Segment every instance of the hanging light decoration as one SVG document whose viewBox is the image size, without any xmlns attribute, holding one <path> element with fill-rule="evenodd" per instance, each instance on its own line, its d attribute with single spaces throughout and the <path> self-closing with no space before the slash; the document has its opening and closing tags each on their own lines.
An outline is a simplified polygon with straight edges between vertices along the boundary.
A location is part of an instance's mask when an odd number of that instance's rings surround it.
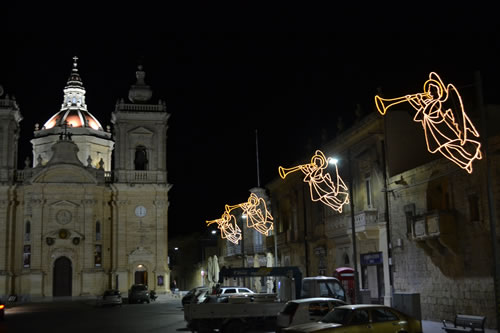
<svg viewBox="0 0 500 333">
<path fill-rule="evenodd" d="M 270 230 L 273 230 L 273 217 L 267 209 L 267 205 L 263 199 L 258 197 L 252 192 L 247 202 L 230 206 L 225 204 L 225 210 L 221 218 L 216 220 L 206 221 L 207 226 L 213 223 L 217 223 L 218 227 L 221 231 L 221 235 L 223 239 L 227 239 L 236 244 L 241 240 L 241 229 L 238 227 L 235 216 L 231 212 L 236 209 L 240 208 L 242 211 L 242 216 L 245 216 L 248 228 L 253 228 L 257 231 L 267 236 L 269 235 Z"/>
<path fill-rule="evenodd" d="M 320 150 L 316 150 L 315 154 L 311 159 L 310 163 L 288 168 L 279 167 L 279 175 L 283 180 L 289 174 L 297 171 L 301 171 L 305 174 L 304 181 L 309 184 L 311 200 L 314 201 L 319 201 L 340 213 L 342 212 L 343 205 L 349 203 L 349 198 L 348 189 L 338 172 L 338 168 L 335 162 L 335 182 L 333 182 L 329 173 L 324 174 L 324 172 L 328 165 L 328 161 Z"/>
<path fill-rule="evenodd" d="M 428 151 L 432 153 L 440 152 L 445 157 L 470 173 L 472 173 L 472 162 L 476 159 L 482 159 L 481 144 L 474 138 L 479 138 L 479 134 L 464 110 L 462 99 L 454 85 L 450 84 L 445 86 L 438 74 L 431 72 L 428 80 L 424 83 L 423 92 L 396 98 L 385 99 L 375 95 L 375 104 L 379 112 L 384 115 L 390 107 L 407 101 L 416 111 L 413 121 L 422 123 Z"/>
</svg>

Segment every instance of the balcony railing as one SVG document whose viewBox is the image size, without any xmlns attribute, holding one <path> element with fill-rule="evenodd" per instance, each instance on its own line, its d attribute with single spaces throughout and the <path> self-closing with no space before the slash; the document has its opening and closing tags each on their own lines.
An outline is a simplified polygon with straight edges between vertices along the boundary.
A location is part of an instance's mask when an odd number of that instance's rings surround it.
<svg viewBox="0 0 500 333">
<path fill-rule="evenodd" d="M 129 171 L 120 170 L 114 172 L 114 182 L 141 183 L 166 183 L 166 173 L 162 171 L 141 171 L 137 170 Z"/>
<path fill-rule="evenodd" d="M 436 210 L 413 218 L 412 225 L 412 238 L 429 253 L 439 253 L 446 256 L 449 253 L 458 254 L 458 242 L 456 224 L 454 214 L 450 211 L 442 211 Z"/>
</svg>

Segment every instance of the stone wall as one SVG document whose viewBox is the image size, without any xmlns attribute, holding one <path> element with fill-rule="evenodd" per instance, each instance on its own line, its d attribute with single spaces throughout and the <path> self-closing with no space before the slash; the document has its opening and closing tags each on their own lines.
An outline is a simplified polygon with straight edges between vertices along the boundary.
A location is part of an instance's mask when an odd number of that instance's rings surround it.
<svg viewBox="0 0 500 333">
<path fill-rule="evenodd" d="M 487 197 L 484 183 L 485 168 L 484 164 L 477 163 L 475 173 L 470 175 L 441 159 L 396 176 L 389 182 L 394 184 L 394 180 L 404 179 L 407 185 L 397 187 L 392 184 L 393 194 L 390 201 L 392 244 L 398 245 L 393 248 L 394 268 L 394 291 L 419 293 L 423 319 L 439 321 L 445 319 L 452 320 L 457 313 L 487 316 L 487 327 L 496 327 L 493 275 L 491 270 L 493 265 L 487 213 Z M 468 199 L 471 194 L 478 197 L 481 214 L 479 220 L 471 220 L 471 204 Z M 415 220 L 426 221 L 428 235 L 420 236 L 415 234 Z M 432 233 L 428 218 L 432 214 L 438 219 L 439 233 Z M 410 223 L 405 213 L 412 204 L 415 208 L 413 217 Z M 408 230 L 408 225 L 412 226 L 412 230 Z"/>
</svg>

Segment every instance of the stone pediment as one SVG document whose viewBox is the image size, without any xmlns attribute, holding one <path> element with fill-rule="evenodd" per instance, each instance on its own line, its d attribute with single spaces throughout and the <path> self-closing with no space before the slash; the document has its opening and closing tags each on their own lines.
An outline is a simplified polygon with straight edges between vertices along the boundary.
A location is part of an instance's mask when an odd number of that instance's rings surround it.
<svg viewBox="0 0 500 333">
<path fill-rule="evenodd" d="M 140 126 L 128 132 L 132 146 L 144 145 L 149 147 L 152 146 L 152 139 L 154 135 L 154 133 L 148 129 L 144 127 Z"/>
<path fill-rule="evenodd" d="M 132 135 L 153 135 L 154 133 L 148 129 L 144 127 L 140 126 L 129 131 L 129 134 Z"/>
<path fill-rule="evenodd" d="M 134 250 L 129 254 L 128 259 L 129 264 L 135 262 L 140 262 L 144 261 L 153 262 L 154 255 L 151 251 L 147 250 L 142 247 L 138 247 L 138 248 Z"/>
<path fill-rule="evenodd" d="M 97 179 L 84 168 L 79 166 L 68 164 L 56 164 L 43 169 L 32 177 L 31 183 L 72 183 L 97 184 Z"/>
<path fill-rule="evenodd" d="M 65 200 L 62 200 L 55 202 L 50 205 L 52 208 L 61 209 L 72 209 L 79 206 L 79 205 L 73 202 Z"/>
</svg>

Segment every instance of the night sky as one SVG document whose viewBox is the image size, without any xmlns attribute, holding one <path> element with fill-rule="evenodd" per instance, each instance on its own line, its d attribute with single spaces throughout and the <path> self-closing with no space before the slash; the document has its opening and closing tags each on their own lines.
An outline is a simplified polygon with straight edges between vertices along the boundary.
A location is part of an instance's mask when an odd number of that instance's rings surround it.
<svg viewBox="0 0 500 333">
<path fill-rule="evenodd" d="M 421 91 L 430 71 L 436 71 L 444 81 L 470 90 L 475 70 L 481 70 L 486 103 L 500 103 L 499 64 L 500 41 L 497 34 L 485 32 L 452 32 L 409 38 L 400 32 L 396 33 L 376 34 L 263 32 L 247 33 L 158 33 L 152 37 L 114 38 L 80 37 L 76 43 L 64 38 L 17 34 L 9 36 L 9 46 L 0 52 L 0 84 L 8 94 L 15 95 L 22 112 L 19 168 L 23 168 L 26 156 L 31 156 L 31 140 L 35 123 L 42 124 L 60 109 L 64 88 L 71 70 L 73 56 L 79 56 L 78 67 L 86 92 L 87 109 L 105 126 L 110 124 L 111 114 L 119 97 L 127 99 L 129 87 L 135 83 L 135 70 L 141 62 L 146 72 L 146 82 L 153 89 L 153 98 L 165 100 L 170 114 L 168 134 L 168 180 L 173 186 L 170 195 L 169 228 L 172 235 L 205 229 L 205 220 L 219 218 L 226 204 L 237 204 L 247 200 L 250 188 L 257 186 L 256 136 L 258 130 L 260 183 L 261 187 L 278 176 L 278 165 L 293 166 L 297 160 L 310 157 L 321 146 L 322 140 L 335 138 L 338 118 L 342 117 L 347 127 L 353 120 L 357 103 L 364 113 L 374 112 L 373 98 L 380 86 L 386 96 L 396 97 Z"/>
</svg>

